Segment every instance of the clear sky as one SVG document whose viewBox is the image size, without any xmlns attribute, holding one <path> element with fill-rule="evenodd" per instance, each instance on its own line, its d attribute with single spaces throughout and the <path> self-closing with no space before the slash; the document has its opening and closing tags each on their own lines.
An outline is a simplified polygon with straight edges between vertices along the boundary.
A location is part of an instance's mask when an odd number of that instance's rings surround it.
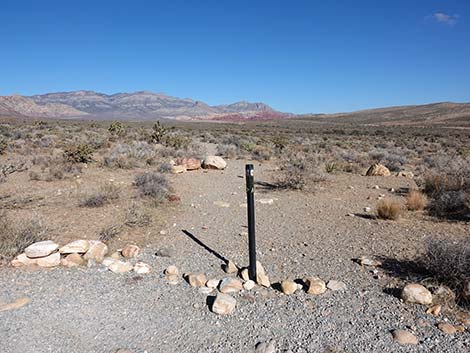
<svg viewBox="0 0 470 353">
<path fill-rule="evenodd" d="M 110 93 L 150 90 L 180 97 L 188 97 L 212 104 L 230 103 L 239 100 L 262 101 L 279 110 L 296 113 L 349 111 L 363 108 L 445 101 L 470 102 L 470 0 L 396 0 L 392 1 L 372 0 L 331 1 L 297 0 L 275 1 L 239 0 L 189 1 L 169 0 L 95 1 L 0 0 L 0 95 L 19 94 L 25 95 L 82 89 Z"/>
</svg>

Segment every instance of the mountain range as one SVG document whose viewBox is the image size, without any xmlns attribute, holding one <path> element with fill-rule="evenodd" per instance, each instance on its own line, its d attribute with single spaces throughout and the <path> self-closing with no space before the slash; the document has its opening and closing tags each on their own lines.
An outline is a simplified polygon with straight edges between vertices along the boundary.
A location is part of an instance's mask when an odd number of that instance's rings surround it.
<svg viewBox="0 0 470 353">
<path fill-rule="evenodd" d="M 144 120 L 157 119 L 177 119 L 192 120 L 196 119 L 211 120 L 224 120 L 228 117 L 243 119 L 259 119 L 284 116 L 285 114 L 276 111 L 264 103 L 251 103 L 242 101 L 226 105 L 220 105 L 212 106 L 200 101 L 196 101 L 188 98 L 179 98 L 148 91 L 141 91 L 133 93 L 119 93 L 110 95 L 91 91 L 65 92 L 51 93 L 29 96 L 0 96 L 0 116 L 17 116 L 39 118 L 65 118 L 98 119 Z"/>
</svg>

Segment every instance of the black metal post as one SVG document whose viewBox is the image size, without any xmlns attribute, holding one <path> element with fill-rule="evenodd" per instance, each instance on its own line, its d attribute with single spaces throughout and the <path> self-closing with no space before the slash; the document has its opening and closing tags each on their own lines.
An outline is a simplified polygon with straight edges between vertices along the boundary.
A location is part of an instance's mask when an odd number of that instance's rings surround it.
<svg viewBox="0 0 470 353">
<path fill-rule="evenodd" d="M 249 248 L 249 275 L 250 279 L 256 281 L 256 252 L 255 229 L 255 217 L 254 194 L 254 168 L 252 164 L 247 164 L 245 168 L 246 170 L 246 181 L 247 203 L 248 226 Z"/>
</svg>

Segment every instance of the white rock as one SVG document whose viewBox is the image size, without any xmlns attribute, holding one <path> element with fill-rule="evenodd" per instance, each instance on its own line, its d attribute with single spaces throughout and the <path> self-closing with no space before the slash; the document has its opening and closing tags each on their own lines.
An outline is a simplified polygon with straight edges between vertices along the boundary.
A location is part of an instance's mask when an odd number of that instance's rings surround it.
<svg viewBox="0 0 470 353">
<path fill-rule="evenodd" d="M 127 244 L 122 250 L 121 252 L 122 256 L 126 257 L 127 258 L 132 258 L 137 257 L 140 251 L 140 249 L 137 245 Z"/>
<path fill-rule="evenodd" d="M 102 264 L 107 267 L 108 267 L 113 263 L 117 261 L 120 261 L 116 259 L 111 257 L 106 257 L 102 260 Z"/>
<path fill-rule="evenodd" d="M 14 267 L 30 266 L 37 265 L 37 263 L 36 259 L 27 257 L 26 254 L 22 253 L 14 258 L 11 262 L 11 265 Z"/>
<path fill-rule="evenodd" d="M 411 333 L 405 330 L 397 329 L 392 332 L 393 338 L 397 343 L 404 345 L 417 345 L 419 341 L 417 337 Z"/>
<path fill-rule="evenodd" d="M 362 256 L 357 260 L 361 265 L 366 266 L 374 266 L 374 267 L 382 265 L 381 264 L 381 262 L 370 258 L 365 256 Z"/>
<path fill-rule="evenodd" d="M 403 289 L 401 295 L 402 299 L 406 302 L 411 303 L 415 303 L 424 305 L 428 305 L 432 304 L 432 295 L 430 291 L 425 287 L 419 284 L 413 283 L 406 285 Z"/>
<path fill-rule="evenodd" d="M 216 279 L 211 279 L 206 282 L 206 286 L 209 288 L 217 288 L 220 282 L 220 280 Z"/>
<path fill-rule="evenodd" d="M 90 244 L 88 240 L 80 239 L 71 242 L 60 248 L 59 251 L 62 254 L 81 253 L 85 253 L 89 250 Z"/>
<path fill-rule="evenodd" d="M 137 262 L 134 266 L 133 270 L 138 274 L 147 274 L 151 272 L 151 266 L 143 262 Z"/>
<path fill-rule="evenodd" d="M 84 259 L 89 260 L 93 260 L 99 263 L 101 263 L 104 259 L 108 252 L 108 249 L 107 245 L 100 241 L 96 240 L 93 240 L 89 241 L 89 247 L 88 251 L 84 254 Z"/>
<path fill-rule="evenodd" d="M 217 169 L 221 170 L 226 168 L 227 164 L 225 160 L 221 157 L 217 156 L 207 156 L 204 160 L 202 164 L 202 168 L 207 169 Z"/>
<path fill-rule="evenodd" d="M 230 203 L 229 203 L 222 201 L 215 201 L 212 203 L 216 206 L 223 208 L 228 208 L 230 207 Z"/>
<path fill-rule="evenodd" d="M 326 285 L 324 281 L 317 277 L 309 277 L 304 280 L 304 281 L 307 285 L 307 293 L 309 294 L 318 295 L 324 293 L 326 290 Z"/>
<path fill-rule="evenodd" d="M 36 262 L 38 266 L 43 267 L 52 267 L 60 265 L 61 260 L 60 253 L 56 252 L 44 257 L 36 258 Z"/>
<path fill-rule="evenodd" d="M 253 289 L 256 285 L 256 284 L 253 280 L 249 280 L 245 282 L 244 282 L 243 287 L 245 290 L 249 290 L 248 291 Z"/>
<path fill-rule="evenodd" d="M 276 344 L 275 340 L 272 339 L 266 342 L 260 342 L 256 345 L 255 349 L 255 353 L 276 353 Z"/>
<path fill-rule="evenodd" d="M 133 268 L 132 264 L 128 262 L 117 260 L 116 260 L 108 266 L 108 269 L 113 272 L 116 273 L 123 273 L 130 272 Z"/>
<path fill-rule="evenodd" d="M 208 295 L 213 292 L 214 288 L 203 287 L 199 287 L 198 290 L 199 293 L 206 295 Z"/>
<path fill-rule="evenodd" d="M 233 262 L 229 260 L 226 264 L 223 264 L 223 269 L 226 273 L 230 274 L 239 272 L 237 266 Z"/>
<path fill-rule="evenodd" d="M 285 280 L 281 282 L 281 289 L 284 294 L 289 295 L 293 294 L 298 288 L 298 284 L 293 281 L 289 280 Z"/>
<path fill-rule="evenodd" d="M 212 311 L 220 315 L 226 315 L 230 314 L 234 311 L 236 304 L 236 299 L 227 294 L 219 293 L 218 293 L 213 303 L 212 307 Z"/>
<path fill-rule="evenodd" d="M 235 278 L 227 277 L 229 278 L 225 278 L 220 282 L 219 287 L 219 289 L 221 293 L 235 293 L 241 291 L 243 288 L 242 282 L 239 280 Z"/>
<path fill-rule="evenodd" d="M 25 249 L 25 255 L 30 258 L 38 258 L 47 256 L 56 251 L 59 247 L 59 245 L 54 242 L 50 240 L 45 240 L 47 241 L 42 241 L 34 243 L 29 246 Z"/>
<path fill-rule="evenodd" d="M 272 205 L 274 202 L 274 200 L 272 199 L 259 199 L 258 202 L 262 204 Z"/>
<path fill-rule="evenodd" d="M 347 289 L 347 287 L 345 283 L 340 281 L 334 280 L 330 280 L 327 284 L 327 288 L 333 291 L 343 291 Z"/>
</svg>

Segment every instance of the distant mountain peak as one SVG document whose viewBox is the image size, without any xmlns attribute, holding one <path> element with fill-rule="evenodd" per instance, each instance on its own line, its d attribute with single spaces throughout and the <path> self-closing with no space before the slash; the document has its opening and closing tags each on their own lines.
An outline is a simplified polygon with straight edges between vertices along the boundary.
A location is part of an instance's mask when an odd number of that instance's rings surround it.
<svg viewBox="0 0 470 353">
<path fill-rule="evenodd" d="M 156 93 L 148 90 L 144 90 L 131 93 L 122 93 L 108 94 L 85 90 L 65 92 L 56 92 L 30 96 L 31 97 L 17 96 L 24 99 L 23 104 L 14 104 L 7 97 L 0 97 L 0 115 L 10 114 L 23 116 L 67 118 L 74 117 L 92 119 L 121 119 L 125 120 L 172 119 L 216 119 L 236 114 L 238 119 L 257 117 L 262 112 L 275 112 L 272 108 L 263 103 L 252 103 L 245 101 L 241 101 L 226 105 L 210 106 L 204 102 L 187 98 L 172 97 L 163 93 Z M 265 114 L 262 116 L 278 116 Z"/>
</svg>

